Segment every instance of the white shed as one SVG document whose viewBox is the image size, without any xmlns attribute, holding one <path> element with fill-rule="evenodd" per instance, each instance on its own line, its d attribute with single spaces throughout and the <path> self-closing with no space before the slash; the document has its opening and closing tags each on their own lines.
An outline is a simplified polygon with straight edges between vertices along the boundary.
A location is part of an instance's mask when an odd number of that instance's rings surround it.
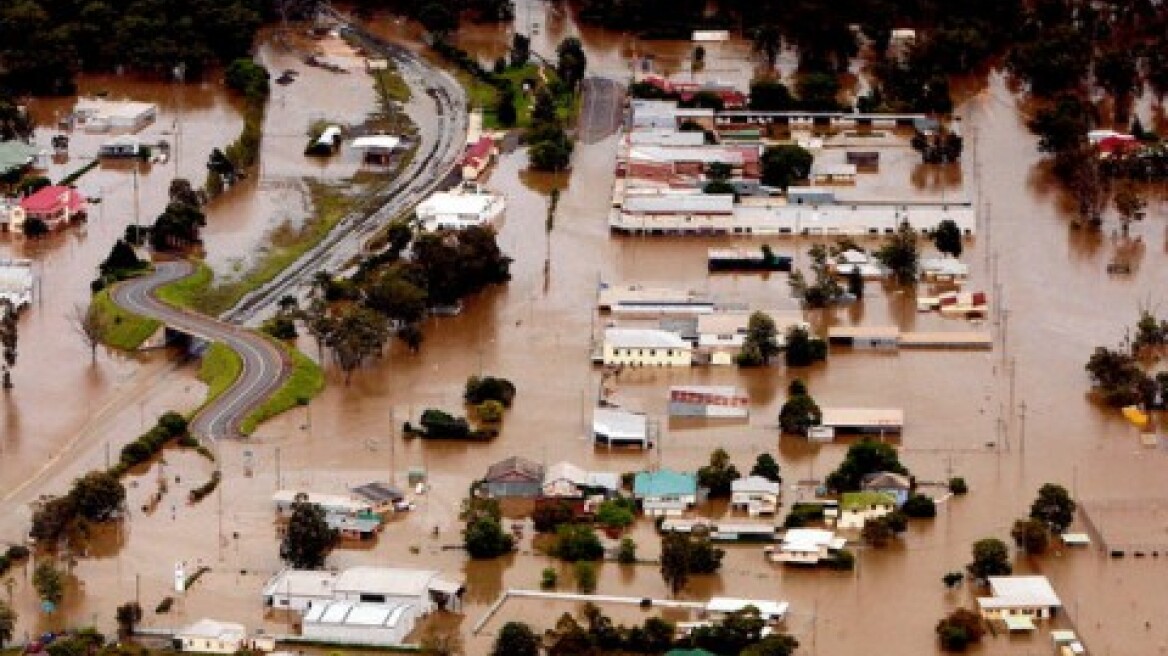
<svg viewBox="0 0 1168 656">
<path fill-rule="evenodd" d="M 376 646 L 394 646 L 402 644 L 413 629 L 419 614 L 417 607 L 411 604 L 370 604 L 339 601 L 313 605 L 305 614 L 302 620 L 302 634 L 306 637 L 337 643 Z"/>
</svg>

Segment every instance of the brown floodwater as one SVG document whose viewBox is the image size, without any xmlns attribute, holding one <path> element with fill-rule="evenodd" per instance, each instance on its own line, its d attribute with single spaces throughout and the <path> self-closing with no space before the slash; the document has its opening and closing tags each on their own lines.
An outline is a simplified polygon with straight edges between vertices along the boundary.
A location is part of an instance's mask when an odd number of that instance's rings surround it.
<svg viewBox="0 0 1168 656">
<path fill-rule="evenodd" d="M 509 602 L 477 637 L 469 629 L 504 588 L 536 588 L 541 568 L 555 565 L 570 590 L 570 571 L 533 552 L 529 533 L 514 556 L 492 562 L 469 562 L 458 550 L 458 501 L 491 462 L 516 453 L 549 464 L 565 459 L 596 470 L 629 471 L 655 464 L 692 470 L 721 445 L 744 470 L 761 451 L 776 453 L 784 469 L 786 504 L 797 498 L 794 481 L 821 478 L 838 464 L 846 447 L 777 439 L 776 418 L 789 379 L 803 377 L 821 405 L 898 406 L 905 410 L 902 459 L 924 481 L 964 475 L 972 492 L 942 504 L 934 522 L 914 523 L 900 545 L 884 550 L 859 549 L 858 568 L 850 573 L 782 569 L 764 562 L 760 546 L 730 546 L 720 576 L 696 578 L 682 596 L 694 600 L 717 594 L 791 601 L 789 628 L 812 654 L 937 653 L 932 626 L 952 607 L 973 604 L 973 589 L 945 590 L 940 576 L 967 563 L 971 541 L 988 536 L 1004 538 L 1043 482 L 1059 482 L 1084 501 L 1165 499 L 1165 450 L 1141 447 L 1134 430 L 1116 414 L 1089 403 L 1083 363 L 1094 345 L 1117 343 L 1141 306 L 1164 308 L 1165 188 L 1153 188 L 1148 219 L 1132 227 L 1148 246 L 1134 275 L 1114 278 L 1104 270 L 1116 250 L 1110 219 L 1096 237 L 1070 228 L 1064 199 L 1043 168 L 1007 81 L 995 73 L 963 103 L 968 152 L 961 167 L 925 167 L 907 148 L 890 152 L 877 176 L 862 179 L 854 194 L 970 197 L 982 208 L 981 230 L 964 257 L 973 267 L 970 289 L 984 289 L 1009 312 L 978 327 L 996 335 L 993 352 L 832 352 L 829 362 L 806 370 L 721 368 L 627 372 L 611 385 L 622 402 L 663 418 L 669 384 L 734 384 L 752 398 L 752 419 L 743 424 L 663 425 L 662 449 L 648 453 L 595 450 L 585 436 L 601 376 L 588 363 L 590 337 L 599 325 L 592 311 L 598 281 L 659 283 L 709 291 L 721 298 L 773 308 L 787 297 L 786 276 L 706 275 L 705 248 L 744 240 L 611 237 L 605 225 L 616 138 L 578 147 L 570 176 L 526 176 L 523 151 L 503 157 L 488 183 L 509 198 L 500 243 L 514 258 L 512 283 L 474 298 L 459 317 L 430 320 L 420 355 L 394 345 L 346 386 L 330 367 L 328 390 L 310 405 L 264 425 L 249 442 L 220 444 L 225 479 L 220 492 L 191 507 L 185 493 L 205 480 L 211 465 L 194 455 L 167 453 L 168 491 L 154 513 L 139 510 L 157 485 L 158 467 L 140 476 L 131 492 L 132 517 L 121 533 L 107 534 L 73 570 L 85 586 L 69 595 L 65 610 L 71 622 L 96 621 L 111 628 L 114 606 L 140 593 L 149 626 L 173 626 L 205 616 L 229 618 L 274 631 L 287 630 L 287 618 L 264 616 L 258 590 L 279 565 L 269 494 L 279 486 L 334 492 L 374 478 L 404 481 L 408 468 L 424 467 L 433 486 L 412 513 L 394 519 L 374 547 L 334 551 L 330 565 L 371 563 L 440 568 L 465 574 L 469 583 L 465 616 L 452 622 L 466 635 L 468 653 L 483 653 L 501 622 L 518 618 L 544 628 L 575 605 Z M 72 475 L 102 462 L 105 440 L 120 441 L 137 430 L 140 420 L 170 406 L 194 406 L 201 390 L 188 366 L 172 372 L 161 355 L 140 359 L 101 355 L 95 368 L 61 316 L 84 295 L 84 282 L 128 217 L 123 210 L 98 240 L 99 222 L 37 247 L 48 274 L 44 306 L 26 314 L 17 389 L 5 399 L 0 484 L 5 493 L 3 537 L 18 540 L 26 515 L 19 505 L 34 489 L 62 490 Z M 1111 560 L 1095 547 L 1016 561 L 1017 569 L 1049 575 L 1092 653 L 1123 655 L 1162 653 L 1168 646 L 1168 562 L 1154 558 Z M 509 377 L 520 390 L 499 437 L 487 445 L 402 440 L 396 427 L 428 406 L 460 412 L 463 381 L 480 372 Z M 817 325 L 856 323 L 928 330 L 968 330 L 970 324 L 916 312 L 911 294 L 869 282 L 863 304 L 812 316 Z M 562 35 L 580 33 L 592 62 L 613 75 L 627 70 L 631 38 L 576 26 L 569 16 L 553 14 L 542 20 L 536 50 L 549 53 Z M 655 566 L 602 565 L 598 592 L 639 597 L 667 595 Z M 207 244 L 210 252 L 247 253 L 235 240 L 255 242 L 271 225 L 271 215 L 241 208 Z M 150 612 L 170 587 L 174 560 L 201 560 L 213 567 L 165 616 Z M 980 653 L 1049 653 L 1046 635 L 988 637 Z M 472 27 L 459 35 L 463 45 L 487 56 L 501 52 L 507 31 Z M 27 631 L 62 620 L 43 617 L 37 625 L 26 575 L 14 589 Z M 554 185 L 564 189 L 551 238 L 544 232 L 545 192 Z M 17 486 L 79 434 L 81 443 L 25 489 Z M 633 529 L 643 557 L 654 558 L 659 546 L 648 521 Z M 300 113 L 276 130 L 298 135 L 286 157 L 296 159 L 306 116 Z M 224 98 L 206 108 L 208 124 L 238 117 Z M 806 251 L 808 240 L 775 240 L 777 252 Z M 642 618 L 639 608 L 613 608 L 612 615 L 628 623 Z M 78 430 L 105 403 L 109 417 Z M 680 57 L 689 44 L 665 44 L 662 51 Z M 391 34 L 408 28 L 387 18 L 380 28 Z M 286 90 L 292 99 L 307 75 Z"/>
</svg>

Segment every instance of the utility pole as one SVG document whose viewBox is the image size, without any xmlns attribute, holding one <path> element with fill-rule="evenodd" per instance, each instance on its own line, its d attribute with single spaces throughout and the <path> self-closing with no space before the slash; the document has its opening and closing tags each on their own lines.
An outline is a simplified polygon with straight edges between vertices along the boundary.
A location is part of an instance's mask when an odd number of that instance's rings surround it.
<svg viewBox="0 0 1168 656">
<path fill-rule="evenodd" d="M 1025 401 L 1021 401 L 1019 408 L 1019 416 L 1020 424 L 1019 428 L 1020 442 L 1020 451 L 1023 455 L 1025 452 L 1025 425 L 1027 405 Z"/>
<path fill-rule="evenodd" d="M 280 447 L 277 446 L 275 449 L 275 459 L 276 481 L 276 488 L 278 491 L 281 487 L 282 480 L 281 473 Z"/>
</svg>

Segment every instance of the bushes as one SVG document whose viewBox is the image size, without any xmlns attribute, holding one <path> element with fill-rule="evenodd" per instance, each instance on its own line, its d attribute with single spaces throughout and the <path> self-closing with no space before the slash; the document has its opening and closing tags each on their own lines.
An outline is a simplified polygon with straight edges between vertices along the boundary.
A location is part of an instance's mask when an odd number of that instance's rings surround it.
<svg viewBox="0 0 1168 656">
<path fill-rule="evenodd" d="M 490 376 L 482 377 L 472 376 L 467 379 L 465 386 L 464 399 L 469 404 L 478 405 L 490 400 L 497 401 L 505 407 L 510 407 L 516 394 L 516 388 L 509 380 Z"/>
<path fill-rule="evenodd" d="M 932 518 L 936 516 L 936 505 L 933 499 L 922 494 L 917 493 L 911 495 L 902 506 L 902 510 L 904 514 L 911 518 Z"/>
<path fill-rule="evenodd" d="M 604 549 L 596 533 L 590 526 L 579 524 L 564 524 L 557 528 L 555 541 L 551 549 L 551 553 L 558 558 L 569 562 L 599 560 L 604 556 Z"/>
<path fill-rule="evenodd" d="M 578 591 L 585 594 L 589 594 L 595 591 L 597 583 L 597 575 L 595 566 L 592 562 L 580 561 L 575 564 L 574 571 Z"/>
<path fill-rule="evenodd" d="M 597 522 L 603 526 L 622 529 L 631 525 L 635 519 L 635 504 L 632 500 L 619 497 L 603 501 L 599 506 L 596 516 Z"/>
<path fill-rule="evenodd" d="M 457 418 L 440 410 L 432 409 L 426 409 L 422 414 L 420 422 L 427 438 L 448 439 L 464 439 L 470 435 L 470 426 L 465 418 Z"/>
<path fill-rule="evenodd" d="M 792 507 L 783 524 L 784 528 L 799 528 L 804 527 L 814 522 L 822 521 L 824 517 L 824 509 L 822 505 L 816 504 L 797 504 Z"/>
</svg>

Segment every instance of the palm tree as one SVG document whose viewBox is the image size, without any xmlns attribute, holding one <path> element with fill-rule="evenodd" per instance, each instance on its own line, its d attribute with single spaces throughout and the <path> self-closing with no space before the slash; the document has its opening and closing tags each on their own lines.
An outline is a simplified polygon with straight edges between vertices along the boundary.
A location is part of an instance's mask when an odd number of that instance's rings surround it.
<svg viewBox="0 0 1168 656">
<path fill-rule="evenodd" d="M 777 26 L 771 23 L 766 23 L 756 28 L 753 33 L 753 43 L 752 48 L 754 53 L 761 55 L 766 59 L 769 69 L 774 69 L 782 46 L 782 38 Z"/>
</svg>

